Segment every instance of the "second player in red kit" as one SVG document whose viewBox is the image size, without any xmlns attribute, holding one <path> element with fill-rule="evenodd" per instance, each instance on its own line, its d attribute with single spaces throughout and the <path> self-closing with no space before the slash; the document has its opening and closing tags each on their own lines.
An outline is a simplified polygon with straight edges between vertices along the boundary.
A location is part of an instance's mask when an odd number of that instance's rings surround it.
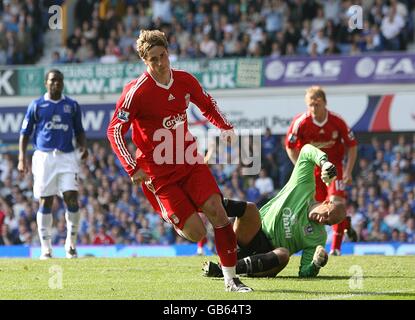
<svg viewBox="0 0 415 320">
<path fill-rule="evenodd" d="M 306 144 L 312 144 L 326 153 L 329 160 L 337 167 L 337 179 L 327 186 L 319 178 L 322 170 L 317 166 L 315 171 L 316 181 L 316 191 L 315 200 L 321 202 L 328 200 L 345 202 L 345 193 L 344 188 L 345 184 L 351 184 L 352 180 L 352 172 L 357 156 L 357 142 L 353 133 L 341 116 L 326 109 L 327 102 L 325 92 L 321 87 L 314 86 L 307 89 L 305 97 L 305 101 L 307 106 L 307 111 L 296 116 L 293 120 L 288 130 L 286 138 L 286 146 L 287 154 L 295 165 L 299 154 L 299 150 Z M 331 250 L 331 254 L 340 254 L 341 244 L 343 236 L 345 230 L 347 230 L 350 237 L 354 239 L 354 231 L 351 227 L 349 218 L 346 218 L 343 222 L 333 226 L 333 238 Z M 347 149 L 347 162 L 345 168 L 343 168 L 343 159 Z"/>
</svg>

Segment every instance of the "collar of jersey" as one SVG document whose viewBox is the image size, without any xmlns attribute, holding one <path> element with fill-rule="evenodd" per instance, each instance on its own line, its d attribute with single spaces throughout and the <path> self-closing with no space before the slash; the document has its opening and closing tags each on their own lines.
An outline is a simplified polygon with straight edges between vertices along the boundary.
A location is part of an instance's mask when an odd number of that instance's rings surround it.
<svg viewBox="0 0 415 320">
<path fill-rule="evenodd" d="M 316 121 L 312 116 L 312 119 L 313 123 L 318 126 L 321 127 L 322 127 L 327 123 L 328 119 L 328 112 L 327 110 L 325 119 L 321 122 Z"/>
<path fill-rule="evenodd" d="M 147 72 L 154 81 L 156 85 L 164 89 L 170 89 L 170 88 L 172 85 L 174 80 L 173 77 L 172 69 L 170 67 L 170 77 L 171 75 L 169 83 L 166 85 L 160 83 L 152 76 L 150 72 L 147 71 Z"/>
<path fill-rule="evenodd" d="M 47 91 L 44 95 L 44 100 L 46 101 L 50 101 L 54 103 L 57 103 L 65 99 L 65 96 L 63 95 L 60 96 L 62 97 L 58 100 L 54 100 L 50 99 L 50 97 Z"/>
</svg>

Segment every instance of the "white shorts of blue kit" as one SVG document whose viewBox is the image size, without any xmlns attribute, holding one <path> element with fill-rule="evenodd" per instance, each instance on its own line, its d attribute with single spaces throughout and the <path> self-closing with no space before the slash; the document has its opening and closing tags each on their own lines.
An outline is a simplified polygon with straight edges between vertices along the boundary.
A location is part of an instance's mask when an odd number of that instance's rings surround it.
<svg viewBox="0 0 415 320">
<path fill-rule="evenodd" d="M 34 178 L 33 192 L 35 199 L 56 195 L 62 197 L 63 193 L 67 191 L 78 191 L 78 177 L 80 169 L 78 153 L 74 151 L 73 152 L 65 153 L 58 150 L 43 152 L 45 151 L 36 150 L 33 155 L 32 160 L 32 171 Z"/>
</svg>

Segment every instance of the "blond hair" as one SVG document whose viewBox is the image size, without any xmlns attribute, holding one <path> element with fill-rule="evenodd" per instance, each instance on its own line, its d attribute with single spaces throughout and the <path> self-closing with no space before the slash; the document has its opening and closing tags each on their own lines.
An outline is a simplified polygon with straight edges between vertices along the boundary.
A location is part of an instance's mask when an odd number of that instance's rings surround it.
<svg viewBox="0 0 415 320">
<path fill-rule="evenodd" d="M 136 49 L 138 54 L 140 58 L 145 59 L 149 50 L 156 46 L 161 46 L 167 49 L 168 47 L 168 42 L 165 34 L 162 32 L 158 30 L 142 30 L 139 37 L 136 41 Z"/>
<path fill-rule="evenodd" d="M 313 86 L 306 89 L 306 96 L 308 96 L 311 98 L 320 98 L 324 100 L 324 102 L 327 102 L 326 97 L 325 91 L 319 86 Z"/>
</svg>

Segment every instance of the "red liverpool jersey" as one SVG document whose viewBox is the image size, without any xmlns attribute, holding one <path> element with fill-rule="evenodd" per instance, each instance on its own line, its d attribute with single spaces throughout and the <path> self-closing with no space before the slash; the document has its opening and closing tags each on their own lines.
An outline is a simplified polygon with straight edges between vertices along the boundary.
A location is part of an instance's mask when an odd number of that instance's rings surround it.
<svg viewBox="0 0 415 320">
<path fill-rule="evenodd" d="M 114 114 L 107 131 L 107 135 L 113 150 L 117 155 L 127 173 L 131 176 L 141 167 L 150 178 L 164 176 L 174 173 L 179 174 L 186 171 L 189 165 L 194 164 L 194 157 L 197 153 L 195 140 L 188 129 L 188 124 L 186 111 L 190 102 L 194 103 L 208 120 L 217 127 L 224 130 L 231 129 L 232 126 L 218 109 L 216 101 L 203 89 L 195 77 L 184 71 L 172 69 L 170 82 L 166 85 L 158 83 L 148 72 L 144 72 L 141 77 L 130 82 L 125 86 L 120 98 L 117 102 Z M 135 158 L 128 151 L 125 135 L 132 126 L 132 140 L 137 148 Z"/>
<path fill-rule="evenodd" d="M 292 149 L 297 148 L 300 150 L 305 144 L 309 143 L 319 148 L 323 151 L 327 153 L 328 157 L 331 162 L 341 162 L 343 159 L 345 150 L 345 146 L 350 147 L 357 145 L 357 142 L 352 131 L 341 117 L 335 113 L 328 111 L 326 118 L 323 122 L 319 123 L 313 119 L 310 113 L 306 112 L 295 116 L 288 130 L 285 143 L 287 147 Z"/>
</svg>

